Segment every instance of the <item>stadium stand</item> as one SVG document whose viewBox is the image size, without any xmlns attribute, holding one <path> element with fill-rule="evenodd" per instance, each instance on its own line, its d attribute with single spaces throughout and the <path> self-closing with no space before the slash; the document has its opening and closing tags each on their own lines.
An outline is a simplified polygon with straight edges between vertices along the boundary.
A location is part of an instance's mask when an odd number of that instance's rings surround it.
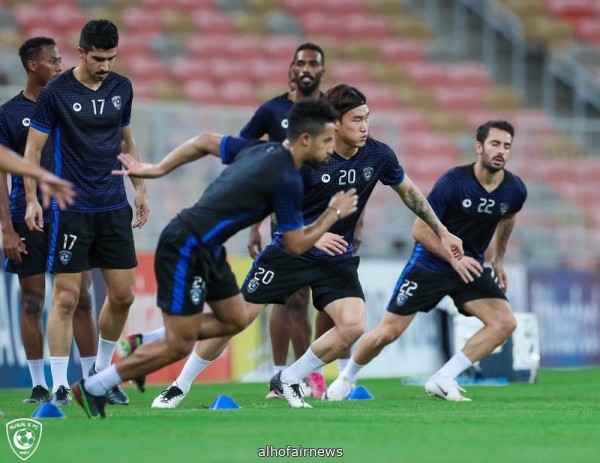
<svg viewBox="0 0 600 463">
<path fill-rule="evenodd" d="M 308 40 L 322 44 L 327 56 L 326 86 L 343 81 L 355 84 L 365 92 L 373 112 L 373 133 L 392 144 L 409 173 L 426 192 L 440 173 L 454 164 L 472 159 L 474 129 L 486 119 L 504 117 L 516 124 L 518 134 L 510 166 L 531 185 L 532 197 L 521 220 L 527 229 L 514 240 L 521 249 L 533 245 L 538 230 L 562 224 L 566 215 L 559 211 L 573 209 L 568 218 L 581 236 L 600 223 L 600 209 L 592 200 L 587 186 L 596 179 L 589 172 L 600 171 L 597 154 L 568 134 L 556 131 L 551 116 L 536 107 L 528 107 L 523 96 L 497 79 L 481 60 L 449 55 L 439 60 L 446 38 L 411 0 L 233 0 L 31 0 L 0 2 L 1 44 L 0 80 L 9 85 L 21 85 L 21 69 L 14 70 L 15 48 L 26 36 L 42 34 L 56 37 L 70 66 L 76 63 L 69 53 L 75 46 L 82 23 L 93 17 L 107 17 L 120 25 L 121 37 L 117 70 L 133 79 L 136 100 L 185 102 L 203 106 L 241 107 L 246 115 L 264 100 L 286 90 L 286 71 L 296 45 Z M 582 41 L 600 49 L 600 6 L 585 0 L 497 0 L 514 12 L 524 29 L 524 40 L 549 52 Z M 369 226 L 377 229 L 365 244 L 365 250 L 385 254 L 390 242 L 395 242 L 411 225 L 398 218 L 400 227 L 390 236 L 387 211 L 395 207 L 396 197 L 377 193 L 369 212 Z M 588 256 L 567 264 L 587 266 L 600 265 L 600 251 L 597 246 Z M 177 189 L 170 191 L 167 212 L 175 214 L 177 199 L 183 194 Z M 534 256 L 549 265 L 569 261 L 559 255 Z M 546 194 L 556 199 L 558 214 L 548 214 Z M 567 240 L 558 239 L 557 250 Z"/>
</svg>

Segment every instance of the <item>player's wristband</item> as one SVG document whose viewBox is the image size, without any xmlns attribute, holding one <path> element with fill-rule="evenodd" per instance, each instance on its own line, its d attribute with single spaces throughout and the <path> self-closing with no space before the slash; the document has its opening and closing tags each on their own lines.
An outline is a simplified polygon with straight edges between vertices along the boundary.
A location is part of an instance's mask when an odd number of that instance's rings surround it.
<svg viewBox="0 0 600 463">
<path fill-rule="evenodd" d="M 342 218 L 341 217 L 341 210 L 336 208 L 332 206 L 328 206 L 327 210 L 328 209 L 331 209 L 335 211 L 338 219 Z"/>
</svg>

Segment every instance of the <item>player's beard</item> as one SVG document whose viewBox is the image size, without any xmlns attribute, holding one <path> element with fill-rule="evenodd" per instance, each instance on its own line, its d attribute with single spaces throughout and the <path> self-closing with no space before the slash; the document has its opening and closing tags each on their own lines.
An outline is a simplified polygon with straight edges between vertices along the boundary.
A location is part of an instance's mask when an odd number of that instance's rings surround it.
<svg viewBox="0 0 600 463">
<path fill-rule="evenodd" d="M 303 96 L 308 96 L 312 94 L 320 85 L 320 78 L 314 78 L 310 83 L 306 83 L 302 82 L 302 77 L 296 79 L 296 83 L 297 89 Z"/>
<path fill-rule="evenodd" d="M 312 158 L 306 161 L 306 164 L 310 166 L 315 169 L 319 169 L 325 165 L 328 161 L 329 160 L 329 156 L 324 160 L 320 160 L 316 158 Z"/>
</svg>

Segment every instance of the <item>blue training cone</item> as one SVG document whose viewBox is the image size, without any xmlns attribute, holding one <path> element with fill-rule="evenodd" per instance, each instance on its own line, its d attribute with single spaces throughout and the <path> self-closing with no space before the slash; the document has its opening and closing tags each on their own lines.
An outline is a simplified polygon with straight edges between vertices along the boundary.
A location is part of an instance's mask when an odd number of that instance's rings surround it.
<svg viewBox="0 0 600 463">
<path fill-rule="evenodd" d="M 370 400 L 374 399 L 374 396 L 363 386 L 357 386 L 350 392 L 346 398 L 348 400 Z"/>
<path fill-rule="evenodd" d="M 45 402 L 40 405 L 34 412 L 32 416 L 34 418 L 65 418 L 64 414 L 56 404 L 49 402 Z"/>
<path fill-rule="evenodd" d="M 209 408 L 212 410 L 229 409 L 240 409 L 239 405 L 229 396 L 224 395 L 220 395 L 213 401 Z"/>
</svg>

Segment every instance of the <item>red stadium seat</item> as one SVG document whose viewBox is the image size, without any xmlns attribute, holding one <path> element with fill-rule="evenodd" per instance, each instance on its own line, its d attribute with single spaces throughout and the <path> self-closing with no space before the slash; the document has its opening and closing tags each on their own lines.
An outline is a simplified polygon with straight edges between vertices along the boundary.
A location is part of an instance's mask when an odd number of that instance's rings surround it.
<svg viewBox="0 0 600 463">
<path fill-rule="evenodd" d="M 373 80 L 366 66 L 362 62 L 353 60 L 342 61 L 336 62 L 329 77 L 335 83 L 347 83 L 361 88 L 361 84 L 371 84 Z"/>
<path fill-rule="evenodd" d="M 350 13 L 363 14 L 367 13 L 365 4 L 365 0 L 286 0 L 285 3 L 287 8 L 289 8 L 295 15 L 308 11 L 316 11 L 325 16 L 329 16 L 339 14 L 346 14 Z"/>
<path fill-rule="evenodd" d="M 123 11 L 122 20 L 126 30 L 134 34 L 140 33 L 146 35 L 159 33 L 163 31 L 163 27 L 160 14 L 155 10 L 131 7 Z"/>
<path fill-rule="evenodd" d="M 258 106 L 260 102 L 257 96 L 255 87 L 252 84 L 245 80 L 230 80 L 223 82 L 218 91 L 220 101 L 224 104 L 242 106 L 251 106 L 254 108 Z"/>
<path fill-rule="evenodd" d="M 191 12 L 192 23 L 198 27 L 200 32 L 204 34 L 233 34 L 234 30 L 230 20 L 222 13 L 216 10 L 206 10 L 202 9 Z"/>
<path fill-rule="evenodd" d="M 405 67 L 409 76 L 414 83 L 423 87 L 451 85 L 452 81 L 449 71 L 449 66 L 445 64 L 425 62 L 419 63 L 411 63 Z"/>
<path fill-rule="evenodd" d="M 478 109 L 482 107 L 483 99 L 483 92 L 481 89 L 464 87 L 459 88 L 443 87 L 434 87 L 429 90 L 440 107 L 453 111 Z"/>
<path fill-rule="evenodd" d="M 445 135 L 440 135 L 433 132 L 429 134 L 418 133 L 420 134 L 404 134 L 401 141 L 403 152 L 407 159 L 412 160 L 424 158 L 432 158 L 438 161 L 446 160 L 446 164 L 456 163 L 459 158 L 459 151 L 452 137 Z"/>
<path fill-rule="evenodd" d="M 203 60 L 190 59 L 186 57 L 177 57 L 172 60 L 168 69 L 172 77 L 178 82 L 184 84 L 190 81 L 201 80 L 208 80 L 212 81 L 208 67 L 210 66 Z"/>
<path fill-rule="evenodd" d="M 167 1 L 163 0 L 141 0 L 141 5 L 146 8 L 154 10 L 162 10 L 167 9 L 179 11 L 190 12 L 198 11 L 199 10 L 214 9 L 214 5 L 212 0 L 171 0 Z"/>
<path fill-rule="evenodd" d="M 545 4 L 548 11 L 554 15 L 569 21 L 580 19 L 591 16 L 595 14 L 594 2 L 587 0 L 545 0 Z"/>
<path fill-rule="evenodd" d="M 387 38 L 377 39 L 375 40 L 382 54 L 386 59 L 388 63 L 395 64 L 403 64 L 417 62 L 422 62 L 424 58 L 422 45 L 418 42 L 408 39 Z"/>
<path fill-rule="evenodd" d="M 193 103 L 208 104 L 215 104 L 219 102 L 218 90 L 216 86 L 210 82 L 197 80 L 199 81 L 190 81 L 184 84 L 183 88 L 185 96 Z"/>
</svg>

